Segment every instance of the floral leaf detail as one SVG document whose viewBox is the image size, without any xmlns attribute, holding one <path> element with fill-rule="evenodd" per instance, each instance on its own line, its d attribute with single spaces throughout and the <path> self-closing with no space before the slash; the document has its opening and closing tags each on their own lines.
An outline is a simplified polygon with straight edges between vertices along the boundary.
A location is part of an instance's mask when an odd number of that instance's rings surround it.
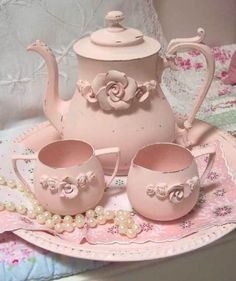
<svg viewBox="0 0 236 281">
<path fill-rule="evenodd" d="M 94 93 L 93 94 L 93 90 L 91 86 L 88 81 L 85 81 L 79 80 L 77 83 L 78 90 L 88 101 L 92 103 L 96 103 L 97 101 L 97 99 Z"/>
<path fill-rule="evenodd" d="M 44 175 L 42 176 L 41 176 L 40 180 L 40 184 L 41 184 L 43 188 L 47 189 L 48 187 L 47 179 L 48 181 L 48 176 Z"/>
<path fill-rule="evenodd" d="M 45 175 L 43 175 L 40 179 L 40 184 L 41 184 L 43 188 L 48 189 L 52 192 L 50 193 L 57 193 L 58 189 L 57 185 L 58 183 L 58 179 L 54 177 L 49 177 Z"/>
<path fill-rule="evenodd" d="M 157 185 L 156 188 L 156 197 L 161 200 L 162 200 L 166 199 L 168 195 L 167 191 L 168 187 L 166 183 L 161 183 Z"/>
<path fill-rule="evenodd" d="M 48 187 L 52 194 L 53 193 L 57 193 L 58 191 L 58 185 L 57 187 L 58 183 L 58 179 L 54 177 L 52 178 L 49 177 L 47 181 L 47 183 Z"/>
<path fill-rule="evenodd" d="M 154 197 L 156 193 L 156 189 L 155 185 L 148 185 L 146 189 L 146 194 L 150 197 Z"/>
<path fill-rule="evenodd" d="M 77 186 L 82 189 L 86 188 L 87 187 L 88 179 L 86 175 L 86 174 L 81 173 L 76 179 Z"/>
<path fill-rule="evenodd" d="M 86 175 L 89 183 L 90 182 L 91 182 L 95 180 L 95 173 L 92 171 L 87 172 Z"/>
</svg>

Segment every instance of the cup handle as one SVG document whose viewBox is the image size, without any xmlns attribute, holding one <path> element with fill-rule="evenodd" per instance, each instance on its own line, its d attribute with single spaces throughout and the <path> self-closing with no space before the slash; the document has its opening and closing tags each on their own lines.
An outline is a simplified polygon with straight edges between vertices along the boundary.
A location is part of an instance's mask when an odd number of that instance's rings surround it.
<svg viewBox="0 0 236 281">
<path fill-rule="evenodd" d="M 195 158 L 208 154 L 209 156 L 207 163 L 207 165 L 200 179 L 200 187 L 206 179 L 208 175 L 211 170 L 215 160 L 216 152 L 216 148 L 213 146 L 207 146 L 209 147 L 197 148 L 193 150 L 192 149 L 192 153 L 194 157 Z"/>
<path fill-rule="evenodd" d="M 95 150 L 95 155 L 98 156 L 104 155 L 107 154 L 115 154 L 116 156 L 116 162 L 114 170 L 110 179 L 106 185 L 109 188 L 111 184 L 117 173 L 119 165 L 120 159 L 120 149 L 117 147 L 110 147 L 112 148 L 107 148 L 99 149 Z"/>
<path fill-rule="evenodd" d="M 30 192 L 34 191 L 33 190 L 33 187 L 29 185 L 22 175 L 21 174 L 17 166 L 17 161 L 20 160 L 36 160 L 37 158 L 36 154 L 31 154 L 33 155 L 13 155 L 12 158 L 12 165 L 15 173 L 18 178 L 23 184 L 26 188 L 27 187 Z"/>
</svg>

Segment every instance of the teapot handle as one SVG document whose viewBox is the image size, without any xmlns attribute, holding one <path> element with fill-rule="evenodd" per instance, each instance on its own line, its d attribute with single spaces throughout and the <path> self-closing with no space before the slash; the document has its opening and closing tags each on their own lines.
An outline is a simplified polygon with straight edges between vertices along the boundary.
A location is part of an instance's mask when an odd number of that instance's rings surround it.
<svg viewBox="0 0 236 281">
<path fill-rule="evenodd" d="M 183 38 L 175 39 L 171 40 L 167 48 L 165 56 L 166 61 L 164 65 L 172 67 L 176 69 L 174 59 L 175 61 L 177 51 L 186 51 L 190 49 L 194 49 L 200 51 L 204 56 L 206 61 L 207 67 L 205 78 L 203 83 L 200 89 L 192 110 L 188 117 L 183 124 L 183 129 L 177 126 L 176 131 L 176 141 L 182 145 L 187 146 L 192 145 L 188 139 L 188 132 L 191 127 L 197 113 L 208 91 L 213 79 L 215 68 L 215 60 L 210 48 L 202 43 L 205 36 L 205 30 L 199 27 L 197 31 L 198 35 L 191 38 Z"/>
</svg>

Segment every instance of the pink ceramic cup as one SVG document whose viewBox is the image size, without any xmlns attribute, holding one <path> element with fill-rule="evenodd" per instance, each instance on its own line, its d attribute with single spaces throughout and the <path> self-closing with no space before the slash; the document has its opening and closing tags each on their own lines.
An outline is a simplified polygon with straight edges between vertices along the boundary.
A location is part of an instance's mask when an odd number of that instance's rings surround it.
<svg viewBox="0 0 236 281">
<path fill-rule="evenodd" d="M 213 165 L 215 157 L 215 147 L 209 146 L 202 148 L 196 148 L 191 151 L 179 145 L 171 143 L 158 143 L 146 147 L 140 150 L 133 159 L 128 175 L 127 190 L 128 196 L 131 204 L 136 211 L 145 217 L 155 220 L 164 221 L 170 221 L 181 217 L 187 214 L 195 205 L 198 199 L 200 187 L 210 171 Z M 203 155 L 209 155 L 205 170 L 200 178 L 195 158 Z"/>
<path fill-rule="evenodd" d="M 91 145 L 83 141 L 77 140 L 62 140 L 48 144 L 36 153 L 31 155 L 13 155 L 12 162 L 15 173 L 22 183 L 34 192 L 35 196 L 39 202 L 45 209 L 57 214 L 64 215 L 73 215 L 84 212 L 90 208 L 94 208 L 101 199 L 103 195 L 105 187 L 105 182 L 103 169 L 97 157 L 98 156 L 108 154 L 115 154 L 116 158 L 116 164 L 112 175 L 107 184 L 108 188 L 116 174 L 118 169 L 120 156 L 120 151 L 118 147 L 107 148 L 95 150 Z M 32 159 L 36 161 L 34 173 L 34 186 L 30 187 L 17 168 L 17 160 Z"/>
</svg>

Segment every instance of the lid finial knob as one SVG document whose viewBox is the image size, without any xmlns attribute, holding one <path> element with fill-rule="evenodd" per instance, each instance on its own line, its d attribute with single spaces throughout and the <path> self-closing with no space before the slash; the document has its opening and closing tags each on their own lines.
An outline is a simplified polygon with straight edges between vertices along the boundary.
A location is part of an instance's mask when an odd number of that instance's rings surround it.
<svg viewBox="0 0 236 281">
<path fill-rule="evenodd" d="M 111 27 L 123 27 L 120 24 L 120 23 L 124 18 L 124 14 L 120 11 L 111 11 L 109 12 L 108 12 L 106 16 L 105 17 L 105 18 L 108 22 Z"/>
</svg>

